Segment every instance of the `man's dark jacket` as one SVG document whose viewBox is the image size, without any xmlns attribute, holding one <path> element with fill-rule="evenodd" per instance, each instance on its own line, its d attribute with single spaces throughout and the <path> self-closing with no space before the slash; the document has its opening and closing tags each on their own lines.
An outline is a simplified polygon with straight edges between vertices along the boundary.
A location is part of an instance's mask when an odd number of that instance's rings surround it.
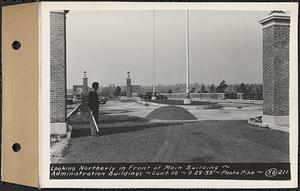
<svg viewBox="0 0 300 191">
<path fill-rule="evenodd" d="M 98 124 L 98 116 L 99 104 L 99 100 L 98 95 L 96 91 L 91 91 L 88 95 L 88 105 L 89 107 L 92 111 L 95 119 Z"/>
</svg>

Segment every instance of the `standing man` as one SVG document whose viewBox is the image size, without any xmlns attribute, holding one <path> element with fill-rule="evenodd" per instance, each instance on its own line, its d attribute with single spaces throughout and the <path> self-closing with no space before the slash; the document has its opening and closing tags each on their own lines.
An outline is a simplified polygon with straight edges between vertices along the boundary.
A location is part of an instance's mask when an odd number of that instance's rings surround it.
<svg viewBox="0 0 300 191">
<path fill-rule="evenodd" d="M 98 124 L 99 107 L 99 99 L 97 91 L 99 86 L 99 83 L 97 82 L 93 82 L 92 85 L 93 90 L 88 94 L 88 105 L 90 109 L 91 110 L 97 124 Z"/>
</svg>

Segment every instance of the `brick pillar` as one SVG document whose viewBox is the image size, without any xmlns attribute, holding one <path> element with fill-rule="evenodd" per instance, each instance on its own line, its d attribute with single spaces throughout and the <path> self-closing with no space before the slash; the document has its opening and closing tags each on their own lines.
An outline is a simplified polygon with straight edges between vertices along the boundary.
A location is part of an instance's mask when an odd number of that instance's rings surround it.
<svg viewBox="0 0 300 191">
<path fill-rule="evenodd" d="M 132 97 L 132 88 L 131 83 L 130 72 L 128 72 L 127 75 L 128 75 L 126 81 L 126 97 Z"/>
<path fill-rule="evenodd" d="M 66 13 L 62 11 L 60 12 L 51 12 L 50 15 L 50 71 L 51 75 L 50 80 L 50 116 L 51 130 L 51 134 L 66 134 L 66 129 L 67 125 L 66 120 L 67 113 L 66 106 L 66 54 L 65 49 L 66 45 L 65 32 L 65 19 Z"/>
<path fill-rule="evenodd" d="M 260 21 L 263 27 L 263 123 L 279 125 L 289 125 L 289 41 L 290 17 L 281 11 L 272 11 L 266 18 Z"/>
<path fill-rule="evenodd" d="M 84 71 L 83 84 L 83 94 L 87 94 L 88 92 L 88 79 L 86 73 L 87 75 L 86 71 Z"/>
<path fill-rule="evenodd" d="M 82 107 L 81 105 L 82 112 L 86 112 L 85 113 L 89 112 L 88 105 L 88 80 L 86 73 L 86 71 L 84 71 L 83 84 L 82 100 Z"/>
</svg>

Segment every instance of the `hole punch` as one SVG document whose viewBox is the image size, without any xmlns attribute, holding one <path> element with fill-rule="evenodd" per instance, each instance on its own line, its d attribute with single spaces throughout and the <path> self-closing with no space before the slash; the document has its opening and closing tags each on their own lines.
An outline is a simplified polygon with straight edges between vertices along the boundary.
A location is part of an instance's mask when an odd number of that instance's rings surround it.
<svg viewBox="0 0 300 191">
<path fill-rule="evenodd" d="M 12 44 L 12 48 L 15 50 L 17 50 L 21 47 L 21 43 L 18 41 L 14 41 Z"/>
<path fill-rule="evenodd" d="M 18 143 L 14 143 L 12 146 L 13 151 L 16 152 L 20 151 L 21 149 L 21 145 Z"/>
</svg>

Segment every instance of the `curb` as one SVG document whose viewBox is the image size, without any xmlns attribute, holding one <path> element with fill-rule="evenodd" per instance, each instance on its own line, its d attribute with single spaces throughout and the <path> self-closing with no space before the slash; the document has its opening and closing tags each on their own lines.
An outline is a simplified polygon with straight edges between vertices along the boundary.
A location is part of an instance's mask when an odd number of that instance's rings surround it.
<svg viewBox="0 0 300 191">
<path fill-rule="evenodd" d="M 264 123 L 257 122 L 253 121 L 250 119 L 248 119 L 248 124 L 259 127 L 272 129 L 281 131 L 289 133 L 289 127 L 281 126 L 272 124 Z"/>
</svg>

